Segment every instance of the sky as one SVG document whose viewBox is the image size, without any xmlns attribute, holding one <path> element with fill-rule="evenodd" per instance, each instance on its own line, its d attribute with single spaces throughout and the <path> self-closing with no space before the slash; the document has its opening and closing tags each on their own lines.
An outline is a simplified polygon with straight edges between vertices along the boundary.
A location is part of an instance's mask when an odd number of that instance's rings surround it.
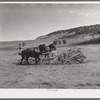
<svg viewBox="0 0 100 100">
<path fill-rule="evenodd" d="M 33 40 L 39 36 L 48 34 L 49 33 L 60 30 L 72 28 L 89 25 L 100 24 L 100 4 L 62 4 L 32 4 L 30 3 L 24 4 L 18 3 L 20 4 L 0 4 L 0 41 L 7 41 L 26 40 Z"/>
</svg>

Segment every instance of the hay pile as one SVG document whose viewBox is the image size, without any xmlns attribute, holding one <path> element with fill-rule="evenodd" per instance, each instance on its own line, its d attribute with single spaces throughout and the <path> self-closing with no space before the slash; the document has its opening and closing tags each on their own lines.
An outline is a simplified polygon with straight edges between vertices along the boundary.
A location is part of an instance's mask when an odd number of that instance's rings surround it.
<svg viewBox="0 0 100 100">
<path fill-rule="evenodd" d="M 70 64 L 77 64 L 84 63 L 86 60 L 86 58 L 84 54 L 78 49 L 69 49 L 68 51 L 64 51 L 60 53 L 58 53 L 58 55 L 52 60 L 50 64 L 57 65 Z"/>
</svg>

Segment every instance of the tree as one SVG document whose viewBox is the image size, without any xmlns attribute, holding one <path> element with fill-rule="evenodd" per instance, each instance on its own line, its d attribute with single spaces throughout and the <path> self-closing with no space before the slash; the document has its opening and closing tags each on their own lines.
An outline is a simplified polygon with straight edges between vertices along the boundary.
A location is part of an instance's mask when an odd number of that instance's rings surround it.
<svg viewBox="0 0 100 100">
<path fill-rule="evenodd" d="M 57 40 L 54 40 L 53 42 L 56 46 L 57 44 Z"/>
<path fill-rule="evenodd" d="M 26 43 L 22 43 L 22 46 L 26 46 Z"/>
<path fill-rule="evenodd" d="M 63 44 L 66 44 L 66 40 L 63 40 Z"/>
<path fill-rule="evenodd" d="M 59 42 L 58 40 L 60 46 L 61 42 L 59 39 Z"/>
</svg>

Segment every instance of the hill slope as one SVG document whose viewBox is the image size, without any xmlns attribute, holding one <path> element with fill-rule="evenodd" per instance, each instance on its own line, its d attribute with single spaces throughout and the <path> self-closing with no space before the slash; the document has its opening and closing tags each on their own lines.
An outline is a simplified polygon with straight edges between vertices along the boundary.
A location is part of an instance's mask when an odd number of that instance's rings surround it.
<svg viewBox="0 0 100 100">
<path fill-rule="evenodd" d="M 66 40 L 68 44 L 75 43 L 77 43 L 90 40 L 95 38 L 99 38 L 100 36 L 100 24 L 95 24 L 97 25 L 84 26 L 73 28 L 66 30 L 61 30 L 50 33 L 44 36 L 39 37 L 35 40 L 43 40 L 41 41 L 45 40 L 44 41 L 48 40 L 49 41 L 53 41 L 55 39 L 57 40 L 61 39 L 59 40 L 63 39 L 67 39 Z"/>
<path fill-rule="evenodd" d="M 49 44 L 53 42 L 55 40 L 53 39 L 61 40 L 66 39 L 68 45 L 69 44 L 74 44 L 72 43 L 79 44 L 83 44 L 81 43 L 85 44 L 92 43 L 92 44 L 96 43 L 100 43 L 100 38 L 99 40 L 100 34 L 100 24 L 95 24 L 97 25 L 83 26 L 75 28 L 73 28 L 66 30 L 61 30 L 50 33 L 46 35 L 42 36 L 39 37 L 34 40 L 20 41 L 16 41 L 4 42 L 0 42 L 0 49 L 6 50 L 10 49 L 8 50 L 16 49 L 18 48 L 18 44 L 24 42 L 30 47 L 37 46 L 40 44 L 44 43 L 48 45 Z"/>
<path fill-rule="evenodd" d="M 56 35 L 62 34 L 66 34 L 66 37 L 75 37 L 79 35 L 88 34 L 93 33 L 95 35 L 100 34 L 100 24 L 96 24 L 96 25 L 85 26 L 74 28 L 73 28 L 66 30 L 61 30 L 57 31 L 47 34 L 47 36 Z M 73 34 L 72 35 L 72 33 L 73 33 Z"/>
</svg>

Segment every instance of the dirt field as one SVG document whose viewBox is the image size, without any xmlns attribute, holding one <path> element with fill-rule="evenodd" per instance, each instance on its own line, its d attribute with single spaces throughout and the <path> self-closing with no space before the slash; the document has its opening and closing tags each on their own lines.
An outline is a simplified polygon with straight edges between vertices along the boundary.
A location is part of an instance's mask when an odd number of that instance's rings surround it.
<svg viewBox="0 0 100 100">
<path fill-rule="evenodd" d="M 96 89 L 100 88 L 100 45 L 89 45 L 85 46 L 77 46 L 77 48 L 80 48 L 87 58 L 87 62 L 82 64 L 61 65 L 50 65 L 42 64 L 34 65 L 34 63 L 30 61 L 30 65 L 19 65 L 18 63 L 19 58 L 20 60 L 20 56 L 16 54 L 17 50 L 0 50 L 0 88 L 38 88 L 45 88 L 50 89 L 48 88 L 54 89 L 56 88 L 61 89 L 59 88 L 66 89 Z M 61 48 L 58 48 L 58 50 L 67 49 L 72 48 L 74 47 L 65 47 Z"/>
</svg>

